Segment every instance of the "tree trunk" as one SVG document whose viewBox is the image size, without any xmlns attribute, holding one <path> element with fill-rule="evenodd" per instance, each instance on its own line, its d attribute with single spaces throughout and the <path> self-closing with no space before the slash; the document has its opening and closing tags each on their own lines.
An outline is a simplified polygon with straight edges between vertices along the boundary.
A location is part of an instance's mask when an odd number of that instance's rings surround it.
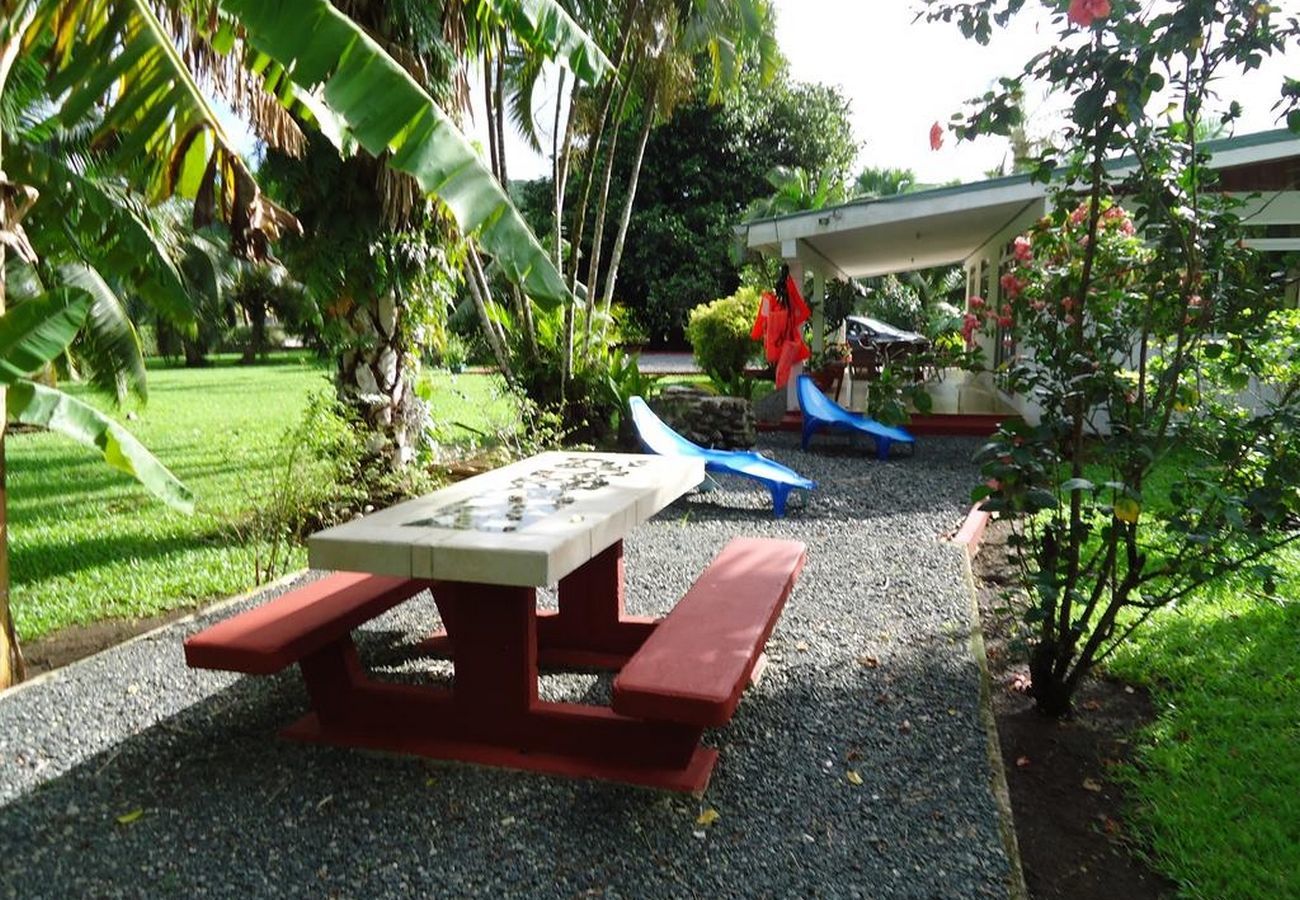
<svg viewBox="0 0 1300 900">
<path fill-rule="evenodd" d="M 357 414 L 366 429 L 366 454 L 394 468 L 400 468 L 411 460 L 425 421 L 425 408 L 412 389 L 410 360 L 401 326 L 399 305 L 395 293 L 389 291 L 381 296 L 356 304 L 348 314 L 346 320 L 353 334 L 352 348 L 342 354 L 337 375 L 339 396 Z"/>
<path fill-rule="evenodd" d="M 185 368 L 202 368 L 207 366 L 206 350 L 202 344 L 202 334 L 198 339 L 192 340 L 184 337 L 182 340 Z"/>
<path fill-rule="evenodd" d="M 599 268 L 605 218 L 607 213 L 608 197 L 616 159 L 616 152 L 619 133 L 618 125 L 622 120 L 632 89 L 632 78 L 629 77 L 619 102 L 614 122 L 615 127 L 609 141 L 603 174 L 601 189 L 592 235 L 591 252 L 587 282 L 586 316 L 582 348 L 585 355 L 591 336 L 592 322 L 599 282 Z"/>
<path fill-rule="evenodd" d="M 621 25 L 622 40 L 616 56 L 612 61 L 615 70 L 608 78 L 602 97 L 600 116 L 597 120 L 596 129 L 588 149 L 589 155 L 583 180 L 579 203 L 574 219 L 574 238 L 571 245 L 569 278 L 571 291 L 575 290 L 581 262 L 581 245 L 584 235 L 591 188 L 594 181 L 594 172 L 605 130 L 608 125 L 611 106 L 626 52 L 630 44 L 632 22 L 638 5 L 637 0 L 626 0 Z"/>
<path fill-rule="evenodd" d="M 265 353 L 266 343 L 266 333 L 267 311 L 265 300 L 255 299 L 247 302 L 245 306 L 250 328 L 248 343 L 242 356 L 241 363 L 250 364 L 254 362 Z"/>
<path fill-rule="evenodd" d="M 604 291 L 603 310 L 608 315 L 612 305 L 617 274 L 634 204 L 645 151 L 655 115 L 656 84 L 652 85 L 646 99 L 642 125 L 635 152 L 618 230 L 609 263 Z M 602 338 L 606 327 L 602 325 Z"/>
<path fill-rule="evenodd" d="M 468 253 L 469 271 L 466 280 L 474 305 L 479 316 L 485 339 L 493 353 L 500 369 L 508 384 L 514 386 L 515 378 L 509 363 L 509 355 L 505 347 L 503 338 L 492 321 L 487 308 L 490 297 L 489 290 L 477 251 L 471 244 Z"/>
</svg>

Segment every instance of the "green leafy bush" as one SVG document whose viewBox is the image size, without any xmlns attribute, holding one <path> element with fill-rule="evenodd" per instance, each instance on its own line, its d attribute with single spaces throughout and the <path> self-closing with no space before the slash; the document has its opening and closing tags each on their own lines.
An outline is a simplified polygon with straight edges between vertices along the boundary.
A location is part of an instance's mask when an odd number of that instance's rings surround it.
<svg viewBox="0 0 1300 900">
<path fill-rule="evenodd" d="M 734 294 L 697 307 L 691 311 L 686 331 L 697 362 L 719 391 L 728 395 L 747 396 L 744 368 L 758 348 L 750 333 L 759 308 L 760 294 L 756 288 L 742 288 Z"/>
</svg>

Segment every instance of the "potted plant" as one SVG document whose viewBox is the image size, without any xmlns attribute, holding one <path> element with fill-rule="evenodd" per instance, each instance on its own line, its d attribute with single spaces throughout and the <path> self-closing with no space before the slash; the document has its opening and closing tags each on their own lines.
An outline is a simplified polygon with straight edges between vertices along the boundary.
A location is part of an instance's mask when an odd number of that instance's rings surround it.
<svg viewBox="0 0 1300 900">
<path fill-rule="evenodd" d="M 842 379 L 845 368 L 851 360 L 851 349 L 847 343 L 839 342 L 828 342 L 822 352 L 814 351 L 806 364 L 807 371 L 821 390 L 827 392 Z"/>
</svg>

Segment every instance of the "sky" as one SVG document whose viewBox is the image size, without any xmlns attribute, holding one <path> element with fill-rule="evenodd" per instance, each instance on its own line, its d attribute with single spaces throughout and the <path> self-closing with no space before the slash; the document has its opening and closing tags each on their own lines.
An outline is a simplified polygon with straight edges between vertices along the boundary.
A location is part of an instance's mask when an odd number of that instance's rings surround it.
<svg viewBox="0 0 1300 900">
<path fill-rule="evenodd" d="M 795 80 L 836 85 L 849 100 L 854 135 L 860 146 L 859 166 L 912 168 L 922 184 L 977 180 L 1007 159 L 1006 142 L 989 136 L 962 143 L 948 132 L 939 151 L 929 149 L 929 132 L 934 121 L 946 126 L 951 115 L 963 108 L 964 101 L 987 91 L 999 76 L 1015 74 L 1027 59 L 1056 41 L 1057 30 L 1045 16 L 1034 22 L 1029 13 L 1016 17 L 1008 31 L 996 31 L 988 47 L 962 37 L 955 24 L 914 22 L 920 3 L 915 0 L 775 0 L 778 42 Z M 1270 108 L 1276 100 L 1283 70 L 1300 78 L 1300 60 L 1294 55 L 1285 69 L 1280 58 L 1267 61 L 1261 72 L 1242 82 L 1222 85 L 1223 94 L 1237 97 L 1246 108 L 1246 117 L 1235 126 L 1238 135 L 1280 127 Z M 549 173 L 548 161 L 531 153 L 521 141 L 507 142 L 512 178 L 535 178 Z M 1029 133 L 1051 132 L 1058 120 L 1050 100 L 1032 96 L 1028 99 Z M 1283 0 L 1284 8 L 1297 0 Z M 550 109 L 541 119 L 549 122 Z"/>
</svg>

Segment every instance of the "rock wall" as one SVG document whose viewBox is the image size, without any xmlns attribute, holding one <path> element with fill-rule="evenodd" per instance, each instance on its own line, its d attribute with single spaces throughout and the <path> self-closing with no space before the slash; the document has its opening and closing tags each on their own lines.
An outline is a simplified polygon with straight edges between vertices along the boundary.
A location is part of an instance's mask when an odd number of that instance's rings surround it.
<svg viewBox="0 0 1300 900">
<path fill-rule="evenodd" d="M 714 395 L 700 389 L 686 386 L 675 385 L 665 388 L 659 396 L 650 401 L 649 405 L 664 422 L 689 440 L 702 446 L 720 449 L 748 449 L 755 444 L 755 417 L 749 401 L 739 398 Z"/>
</svg>

